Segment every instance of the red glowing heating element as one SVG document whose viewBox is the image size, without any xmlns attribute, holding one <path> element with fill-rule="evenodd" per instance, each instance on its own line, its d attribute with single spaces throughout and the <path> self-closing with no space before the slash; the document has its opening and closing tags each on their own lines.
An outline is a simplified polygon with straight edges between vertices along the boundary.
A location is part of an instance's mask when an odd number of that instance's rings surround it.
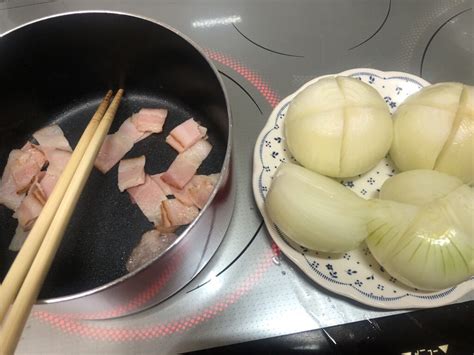
<svg viewBox="0 0 474 355">
<path fill-rule="evenodd" d="M 147 289 L 134 297 L 128 302 L 115 308 L 94 313 L 62 313 L 61 317 L 73 318 L 87 320 L 113 318 L 118 317 L 129 313 L 141 307 L 151 300 L 168 282 L 176 269 L 180 265 L 180 261 L 184 256 L 180 253 L 172 264 L 168 265 L 159 278 L 152 283 Z"/>
<path fill-rule="evenodd" d="M 273 109 L 281 100 L 279 96 L 264 80 L 261 76 L 245 66 L 238 61 L 230 57 L 216 51 L 208 49 L 203 50 L 207 56 L 213 60 L 232 69 L 243 77 L 258 90 L 270 105 Z"/>
<path fill-rule="evenodd" d="M 104 328 L 85 323 L 79 319 L 95 319 L 107 317 L 117 317 L 138 308 L 150 300 L 166 283 L 171 275 L 171 271 L 167 272 L 146 290 L 131 300 L 126 304 L 116 308 L 93 314 L 58 314 L 45 311 L 35 311 L 31 314 L 36 318 L 66 333 L 98 340 L 102 340 L 122 342 L 151 339 L 186 331 L 203 322 L 217 316 L 251 290 L 273 264 L 272 257 L 280 255 L 280 250 L 272 241 L 271 250 L 267 251 L 255 269 L 254 273 L 250 275 L 233 291 L 224 296 L 223 301 L 203 309 L 193 316 L 184 317 L 183 319 L 140 329 L 116 328 Z M 205 54 L 211 59 L 230 68 L 239 74 L 258 90 L 273 109 L 280 101 L 280 97 L 261 76 L 248 68 L 235 59 L 213 50 L 205 49 Z"/>
<path fill-rule="evenodd" d="M 167 323 L 140 328 L 123 328 L 119 327 L 113 328 L 97 326 L 89 323 L 84 323 L 77 319 L 43 311 L 36 311 L 32 314 L 41 321 L 48 323 L 52 326 L 66 333 L 89 338 L 95 340 L 111 341 L 122 342 L 154 339 L 180 332 L 188 331 L 203 322 L 213 318 L 220 314 L 246 294 L 253 288 L 273 264 L 273 257 L 281 254 L 278 248 L 273 242 L 271 250 L 268 250 L 262 258 L 260 263 L 255 268 L 255 272 L 247 278 L 233 291 L 224 296 L 222 301 L 214 305 L 200 310 L 198 314 Z"/>
</svg>

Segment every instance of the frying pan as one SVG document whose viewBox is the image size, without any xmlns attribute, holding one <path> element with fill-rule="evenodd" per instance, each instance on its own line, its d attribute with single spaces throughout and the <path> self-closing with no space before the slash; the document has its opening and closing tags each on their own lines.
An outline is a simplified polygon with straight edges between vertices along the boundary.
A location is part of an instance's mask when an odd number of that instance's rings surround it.
<svg viewBox="0 0 474 355">
<path fill-rule="evenodd" d="M 222 240 L 232 213 L 234 195 L 230 180 L 231 118 L 225 91 L 217 71 L 196 46 L 168 26 L 128 14 L 104 12 L 85 12 L 64 14 L 39 20 L 13 30 L 0 37 L 0 172 L 4 168 L 10 151 L 23 145 L 37 129 L 50 124 L 59 124 L 72 146 L 76 145 L 89 120 L 107 90 L 124 87 L 125 93 L 110 132 L 115 132 L 123 121 L 141 108 L 167 108 L 169 113 L 162 133 L 153 135 L 135 145 L 125 158 L 146 155 L 145 171 L 150 174 L 164 172 L 176 156 L 176 152 L 164 141 L 170 130 L 192 116 L 208 129 L 209 141 L 214 148 L 198 170 L 199 174 L 222 173 L 210 200 L 193 223 L 178 230 L 179 238 L 160 256 L 134 272 L 127 275 L 126 260 L 144 232 L 153 228 L 136 205 L 132 204 L 127 193 L 120 193 L 117 186 L 117 166 L 104 175 L 94 168 L 84 190 L 40 294 L 41 303 L 57 303 L 61 311 L 87 318 L 106 318 L 124 315 L 149 307 L 171 296 L 186 284 L 203 268 Z M 17 253 L 7 250 L 17 224 L 10 210 L 0 204 L 0 280 L 4 277 Z"/>
</svg>

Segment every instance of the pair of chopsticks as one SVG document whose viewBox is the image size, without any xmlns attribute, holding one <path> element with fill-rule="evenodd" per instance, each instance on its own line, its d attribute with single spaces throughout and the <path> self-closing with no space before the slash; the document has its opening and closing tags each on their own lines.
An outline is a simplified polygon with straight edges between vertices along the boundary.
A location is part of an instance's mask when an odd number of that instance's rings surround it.
<svg viewBox="0 0 474 355">
<path fill-rule="evenodd" d="M 96 157 L 113 121 L 123 93 L 123 89 L 119 89 L 109 106 L 112 96 L 112 91 L 108 92 L 96 111 L 81 137 L 55 187 L 5 278 L 0 288 L 0 354 L 9 354 L 14 352 L 27 319 L 44 281 L 84 186 L 90 174 Z"/>
</svg>

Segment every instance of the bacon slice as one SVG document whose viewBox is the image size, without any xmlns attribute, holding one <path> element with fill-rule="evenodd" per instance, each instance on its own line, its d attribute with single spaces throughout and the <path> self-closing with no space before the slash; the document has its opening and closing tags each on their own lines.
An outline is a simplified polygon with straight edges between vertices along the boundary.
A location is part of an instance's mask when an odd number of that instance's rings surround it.
<svg viewBox="0 0 474 355">
<path fill-rule="evenodd" d="M 172 146 L 176 150 L 180 153 L 192 146 L 200 140 L 206 136 L 207 129 L 205 127 L 201 126 L 192 118 L 191 118 L 174 128 L 166 138 L 166 142 Z"/>
<path fill-rule="evenodd" d="M 170 146 L 180 153 L 180 152 L 184 151 L 184 149 L 180 143 L 174 137 L 170 135 L 168 135 L 165 140 Z"/>
<path fill-rule="evenodd" d="M 15 234 L 12 239 L 9 245 L 9 250 L 14 251 L 19 251 L 27 237 L 29 233 L 30 232 L 26 231 L 18 224 L 17 228 L 16 229 Z"/>
<path fill-rule="evenodd" d="M 0 182 L 0 204 L 4 205 L 8 208 L 12 210 L 16 210 L 20 205 L 22 201 L 26 194 L 17 194 L 17 186 L 13 178 L 12 173 L 12 167 L 15 163 L 18 157 L 24 153 L 16 149 L 11 151 Z"/>
<path fill-rule="evenodd" d="M 164 213 L 163 220 L 169 222 L 171 226 L 176 226 L 185 225 L 190 223 L 196 218 L 199 213 L 199 211 L 196 207 L 192 206 L 187 206 L 182 203 L 176 199 L 171 199 L 169 200 L 164 200 L 162 203 L 162 213 Z M 163 224 L 167 227 L 166 223 Z"/>
<path fill-rule="evenodd" d="M 48 174 L 60 176 L 64 170 L 71 157 L 72 153 L 67 151 L 56 149 L 48 149 L 44 151 L 49 163 L 47 170 Z"/>
<path fill-rule="evenodd" d="M 31 152 L 32 147 L 27 144 L 23 147 L 25 151 L 17 150 L 13 150 L 10 155 L 0 186 L 0 202 L 14 210 L 18 209 L 25 195 L 16 193 L 17 191 L 24 192 L 34 183 L 41 193 L 40 195 L 36 190 L 30 193 L 40 201 L 44 203 L 45 198 L 49 197 L 58 178 L 71 156 L 70 152 L 49 147 L 39 147 L 43 151 L 45 158 L 38 160 L 40 156 L 36 153 Z M 40 170 L 42 163 L 46 158 L 49 162 L 49 165 L 46 174 L 41 174 Z M 40 165 L 38 165 L 37 161 L 40 161 Z"/>
<path fill-rule="evenodd" d="M 181 190 L 172 187 L 173 191 L 173 194 L 177 200 L 178 200 L 182 203 L 187 206 L 194 206 L 194 203 L 192 197 L 191 197 L 186 189 L 187 188 L 184 188 Z"/>
<path fill-rule="evenodd" d="M 152 179 L 157 183 L 166 195 L 172 195 L 187 206 L 193 206 L 194 204 L 186 189 L 184 187 L 182 190 L 174 187 L 168 184 L 161 179 L 162 173 L 159 174 L 151 175 Z"/>
<path fill-rule="evenodd" d="M 186 186 L 185 188 L 188 194 L 194 205 L 201 209 L 202 209 L 209 199 L 210 196 L 218 179 L 220 174 L 212 174 L 207 176 L 205 175 L 195 175 L 191 180 Z"/>
<path fill-rule="evenodd" d="M 161 201 L 166 200 L 166 196 L 159 186 L 153 180 L 149 175 L 146 175 L 144 184 L 127 189 L 127 190 L 140 209 L 150 222 L 154 223 L 157 225 L 161 223 L 161 212 L 160 207 Z"/>
<path fill-rule="evenodd" d="M 146 138 L 153 133 L 161 132 L 163 124 L 168 110 L 160 109 L 141 109 L 138 113 L 124 121 L 116 133 L 107 135 L 95 161 L 96 168 L 105 174 L 114 166 L 132 149 L 134 144 Z"/>
<path fill-rule="evenodd" d="M 43 193 L 41 194 L 47 198 L 45 199 L 49 198 L 59 178 L 59 176 L 46 172 L 46 173 L 39 183 L 41 192 Z"/>
<path fill-rule="evenodd" d="M 27 152 L 20 150 L 18 154 L 16 154 L 15 158 L 11 167 L 11 174 L 16 186 L 16 191 L 19 193 L 26 191 L 29 187 L 35 176 L 40 172 L 41 168 L 37 163 L 33 155 Z"/>
<path fill-rule="evenodd" d="M 16 211 L 16 217 L 18 218 L 19 224 L 25 231 L 31 229 L 34 222 L 39 215 L 42 209 L 42 205 L 32 194 L 26 196 L 21 203 L 19 207 Z"/>
<path fill-rule="evenodd" d="M 62 130 L 58 125 L 52 125 L 41 129 L 34 133 L 33 136 L 39 144 L 40 146 L 45 147 L 50 147 L 67 151 L 72 151 L 71 147 Z"/>
<path fill-rule="evenodd" d="M 144 169 L 145 163 L 145 156 L 141 156 L 136 158 L 121 160 L 119 164 L 118 173 L 118 186 L 120 191 L 122 192 L 127 189 L 135 186 L 143 184 L 145 181 L 145 173 Z"/>
<path fill-rule="evenodd" d="M 45 154 L 49 162 L 48 168 L 44 173 L 37 176 L 37 185 L 38 189 L 34 191 L 35 197 L 41 202 L 46 201 L 51 194 L 60 176 L 64 170 L 71 157 L 72 153 L 65 151 L 57 149 L 48 148 L 44 150 Z"/>
<path fill-rule="evenodd" d="M 170 220 L 167 215 L 164 204 L 162 203 L 160 206 L 160 208 L 162 219 L 160 224 L 157 229 L 161 231 L 162 228 L 167 229 L 171 228 L 173 227 Z"/>
<path fill-rule="evenodd" d="M 163 181 L 181 190 L 192 178 L 201 164 L 211 151 L 212 147 L 206 140 L 200 140 L 195 144 L 184 152 L 179 154 L 167 170 L 161 177 Z"/>
<path fill-rule="evenodd" d="M 163 234 L 156 230 L 152 230 L 144 233 L 139 243 L 133 250 L 127 262 L 126 267 L 129 272 L 131 272 L 139 268 L 157 257 L 162 253 L 177 239 L 176 235 L 171 233 Z"/>
<path fill-rule="evenodd" d="M 150 175 L 151 178 L 158 184 L 165 194 L 166 195 L 173 195 L 173 192 L 171 187 L 161 179 L 161 177 L 163 174 L 164 173 L 160 173 L 158 174 Z"/>
<path fill-rule="evenodd" d="M 40 182 L 45 175 L 46 175 L 46 171 L 42 171 L 37 175 L 36 175 L 28 191 L 28 195 L 32 194 L 42 205 L 45 205 L 47 198 L 40 184 Z"/>
<path fill-rule="evenodd" d="M 127 152 L 131 150 L 134 144 L 134 142 L 130 137 L 125 135 L 120 132 L 117 132 L 114 134 L 107 135 L 101 148 L 97 156 L 95 163 L 96 168 L 105 174 L 123 158 Z"/>
<path fill-rule="evenodd" d="M 155 225 L 155 229 L 161 232 L 162 233 L 174 233 L 179 226 L 173 226 L 170 221 L 167 215 L 167 213 L 164 207 L 163 203 L 162 202 L 160 206 L 161 214 L 161 223 L 157 225 Z"/>
<path fill-rule="evenodd" d="M 151 176 L 154 181 L 158 183 L 166 195 L 172 195 L 182 203 L 188 206 L 195 206 L 201 209 L 203 208 L 210 196 L 218 179 L 220 174 L 202 175 L 194 175 L 190 181 L 182 189 L 178 189 L 165 183 L 160 177 L 163 174 L 156 174 Z"/>
<path fill-rule="evenodd" d="M 137 113 L 132 116 L 132 121 L 136 127 L 138 131 L 144 132 L 161 133 L 168 113 L 168 109 L 155 109 L 143 108 Z"/>
<path fill-rule="evenodd" d="M 146 138 L 152 134 L 152 132 L 147 132 L 139 131 L 134 123 L 133 123 L 131 118 L 129 118 L 123 122 L 118 131 L 119 132 L 125 136 L 130 138 L 133 142 L 134 143 L 136 143 Z"/>
<path fill-rule="evenodd" d="M 28 142 L 20 149 L 23 151 L 29 153 L 36 162 L 40 168 L 41 169 L 43 168 L 47 161 L 45 155 L 38 146 L 31 143 L 32 142 Z"/>
</svg>

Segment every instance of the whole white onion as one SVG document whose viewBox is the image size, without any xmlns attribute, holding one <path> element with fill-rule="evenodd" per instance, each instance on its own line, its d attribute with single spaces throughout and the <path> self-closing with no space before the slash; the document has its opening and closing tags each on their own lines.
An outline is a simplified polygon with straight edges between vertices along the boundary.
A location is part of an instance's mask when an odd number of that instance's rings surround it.
<svg viewBox="0 0 474 355">
<path fill-rule="evenodd" d="M 474 211 L 474 194 L 473 189 L 464 184 L 440 198 L 435 199 L 414 209 L 415 205 L 385 200 L 372 200 L 379 205 L 374 210 L 374 218 L 369 224 L 369 235 L 366 242 L 373 256 L 385 269 L 392 276 L 407 285 L 425 290 L 439 290 L 454 286 L 468 279 L 474 275 L 474 227 L 472 218 Z M 438 184 L 446 186 L 451 182 L 438 180 L 432 187 Z M 429 189 L 425 189 L 425 197 L 434 196 L 434 192 L 426 194 Z M 417 178 L 415 175 L 409 178 Z"/>
<path fill-rule="evenodd" d="M 388 107 L 383 99 L 377 91 L 369 85 L 351 77 L 338 76 L 324 78 L 309 86 L 299 93 L 292 101 L 287 112 L 285 122 L 285 134 L 288 147 L 291 153 L 300 164 L 309 169 L 322 174 L 333 177 L 350 177 L 366 172 L 374 166 L 385 156 L 389 149 L 392 141 L 392 123 Z"/>
<path fill-rule="evenodd" d="M 372 254 L 390 275 L 407 285 L 425 290 L 439 290 L 457 285 L 474 275 L 474 190 L 454 177 L 434 171 L 419 170 L 402 173 L 387 180 L 381 190 L 381 199 L 365 200 L 334 180 L 294 164 L 282 163 L 275 174 L 265 201 L 265 208 L 270 219 L 287 238 L 309 249 L 330 252 L 345 252 L 356 248 L 365 240 Z"/>
<path fill-rule="evenodd" d="M 465 183 L 469 184 L 473 182 L 474 176 L 474 87 L 456 83 L 441 83 L 426 87 L 408 98 L 403 104 L 399 106 L 393 117 L 394 121 L 394 135 L 393 142 L 390 152 L 391 157 L 399 169 L 403 171 L 417 169 L 434 169 L 458 177 Z"/>
</svg>

